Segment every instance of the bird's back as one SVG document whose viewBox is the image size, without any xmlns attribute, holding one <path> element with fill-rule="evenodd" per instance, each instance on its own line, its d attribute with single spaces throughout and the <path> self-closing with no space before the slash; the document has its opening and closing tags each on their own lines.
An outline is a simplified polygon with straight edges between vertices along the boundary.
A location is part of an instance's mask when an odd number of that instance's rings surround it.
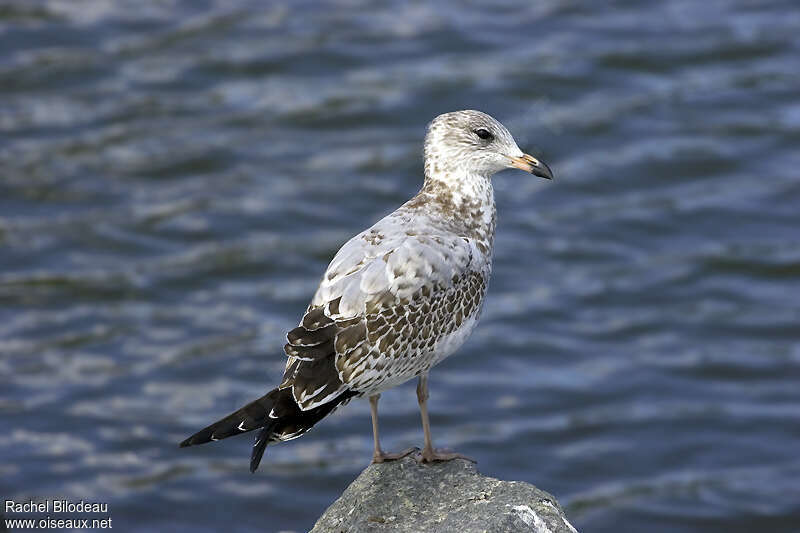
<svg viewBox="0 0 800 533">
<path fill-rule="evenodd" d="M 291 387 L 300 408 L 307 409 L 326 403 L 346 390 L 368 395 L 388 389 L 427 371 L 462 344 L 476 323 L 491 270 L 491 249 L 477 240 L 470 225 L 436 212 L 436 206 L 426 205 L 424 189 L 417 197 L 345 243 L 331 262 L 300 325 L 289 333 L 286 352 L 289 357 L 282 387 Z"/>
</svg>

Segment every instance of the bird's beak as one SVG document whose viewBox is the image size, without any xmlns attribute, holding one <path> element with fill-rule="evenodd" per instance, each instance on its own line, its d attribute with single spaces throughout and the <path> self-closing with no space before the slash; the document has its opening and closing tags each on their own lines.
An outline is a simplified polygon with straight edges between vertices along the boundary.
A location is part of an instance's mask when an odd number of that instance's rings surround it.
<svg viewBox="0 0 800 533">
<path fill-rule="evenodd" d="M 512 167 L 520 169 L 535 175 L 549 180 L 553 180 L 553 174 L 549 167 L 543 162 L 528 154 L 524 154 L 520 157 L 510 157 Z"/>
</svg>

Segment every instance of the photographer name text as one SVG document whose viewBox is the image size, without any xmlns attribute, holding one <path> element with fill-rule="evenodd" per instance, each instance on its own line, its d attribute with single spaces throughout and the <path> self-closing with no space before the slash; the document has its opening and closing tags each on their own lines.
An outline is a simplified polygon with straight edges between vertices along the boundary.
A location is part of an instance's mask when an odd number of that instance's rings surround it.
<svg viewBox="0 0 800 533">
<path fill-rule="evenodd" d="M 9 500 L 5 501 L 5 513 L 65 513 L 108 513 L 108 503 L 87 502 L 83 500 L 76 502 L 71 502 L 66 499 L 61 500 L 46 500 L 38 502 L 31 500 L 24 502 L 17 502 L 13 500 Z"/>
</svg>

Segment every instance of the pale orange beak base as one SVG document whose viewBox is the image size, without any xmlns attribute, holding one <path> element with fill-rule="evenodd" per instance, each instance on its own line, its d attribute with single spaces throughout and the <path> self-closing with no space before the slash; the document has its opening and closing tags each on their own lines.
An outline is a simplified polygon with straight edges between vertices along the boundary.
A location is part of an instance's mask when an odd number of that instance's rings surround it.
<svg viewBox="0 0 800 533">
<path fill-rule="evenodd" d="M 552 180 L 553 176 L 551 169 L 544 163 L 529 154 L 524 154 L 520 157 L 511 157 L 511 166 L 525 171 L 542 178 Z"/>
</svg>

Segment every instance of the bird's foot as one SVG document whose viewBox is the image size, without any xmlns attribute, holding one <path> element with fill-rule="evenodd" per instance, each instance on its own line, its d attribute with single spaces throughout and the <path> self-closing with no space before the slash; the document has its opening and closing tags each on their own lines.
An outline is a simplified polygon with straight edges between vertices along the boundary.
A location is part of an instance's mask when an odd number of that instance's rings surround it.
<svg viewBox="0 0 800 533">
<path fill-rule="evenodd" d="M 416 461 L 421 464 L 427 463 L 449 461 L 455 459 L 463 459 L 477 464 L 476 460 L 468 456 L 455 452 L 448 451 L 441 449 L 426 448 L 415 456 Z"/>
<path fill-rule="evenodd" d="M 378 450 L 374 452 L 371 464 L 381 463 L 400 459 L 415 453 L 419 452 L 419 448 L 415 447 L 411 447 L 398 453 L 387 453 L 381 450 Z"/>
</svg>

